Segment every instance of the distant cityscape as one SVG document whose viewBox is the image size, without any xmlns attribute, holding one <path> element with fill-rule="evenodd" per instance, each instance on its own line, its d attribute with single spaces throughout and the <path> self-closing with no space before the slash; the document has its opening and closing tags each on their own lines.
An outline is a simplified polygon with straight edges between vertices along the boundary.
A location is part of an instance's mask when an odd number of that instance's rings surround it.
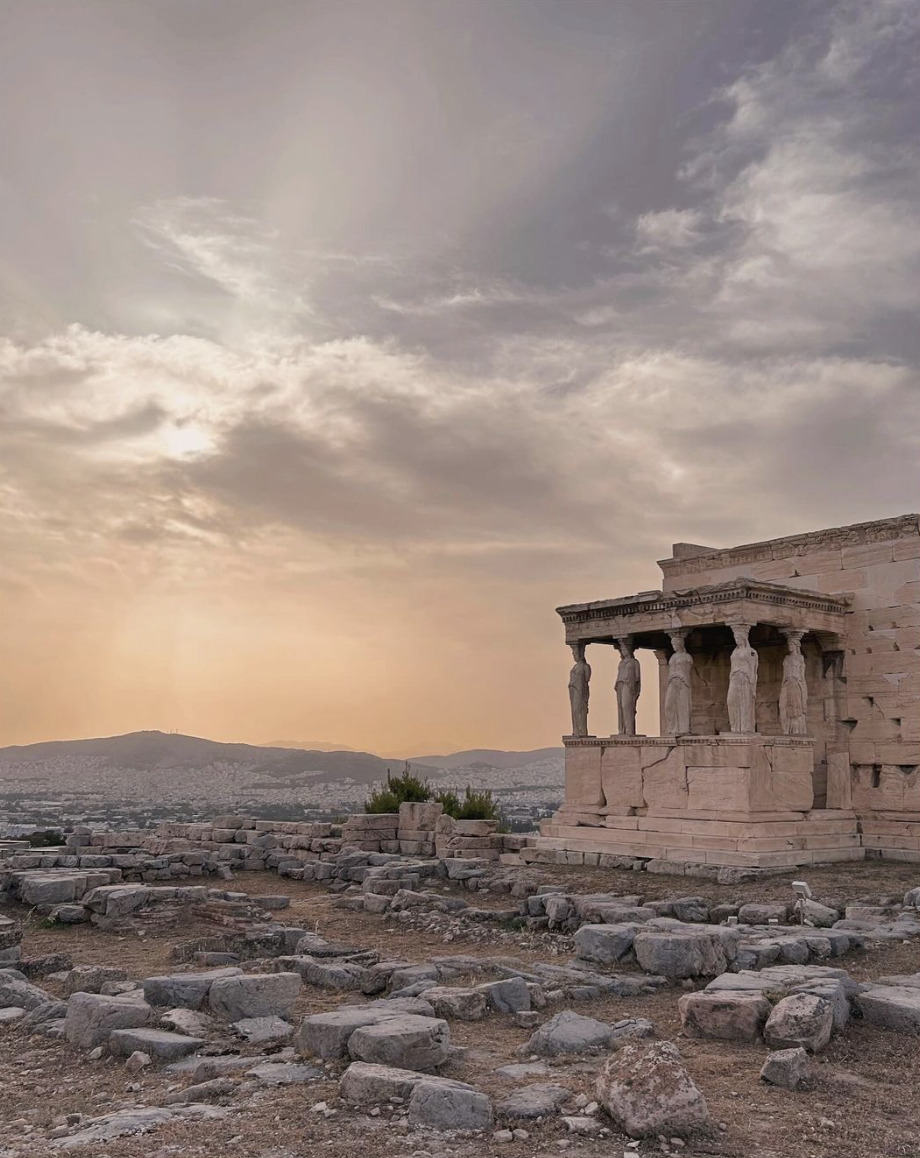
<svg viewBox="0 0 920 1158">
<path fill-rule="evenodd" d="M 385 779 L 387 770 L 400 771 L 404 763 L 355 752 L 349 763 L 353 772 L 320 766 L 349 761 L 348 755 L 253 747 L 233 753 L 233 759 L 208 759 L 208 746 L 218 749 L 229 747 L 191 738 L 207 748 L 198 756 L 175 752 L 175 741 L 189 739 L 166 733 L 144 733 L 150 740 L 140 758 L 123 756 L 124 737 L 113 738 L 109 752 L 99 740 L 40 747 L 0 750 L 0 837 L 10 838 L 51 826 L 69 828 L 76 824 L 144 828 L 167 820 L 186 821 L 206 819 L 221 811 L 249 813 L 270 819 L 334 819 L 362 810 L 367 796 Z M 475 760 L 449 768 L 412 764 L 438 790 L 489 789 L 513 831 L 528 831 L 558 807 L 563 795 L 564 774 L 561 750 L 545 749 L 530 753 L 490 753 L 492 760 Z M 95 744 L 91 753 L 80 749 Z M 511 767 L 496 766 L 509 760 Z"/>
</svg>

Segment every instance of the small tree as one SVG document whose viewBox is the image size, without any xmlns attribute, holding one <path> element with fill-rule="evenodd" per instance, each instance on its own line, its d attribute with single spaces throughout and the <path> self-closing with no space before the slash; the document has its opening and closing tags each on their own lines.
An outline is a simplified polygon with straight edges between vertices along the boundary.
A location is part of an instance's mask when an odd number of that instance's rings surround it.
<svg viewBox="0 0 920 1158">
<path fill-rule="evenodd" d="M 433 797 L 427 782 L 412 773 L 410 765 L 407 761 L 401 774 L 394 777 L 388 769 L 385 785 L 373 792 L 365 802 L 364 809 L 366 813 L 393 813 L 398 812 L 400 804 L 407 802 L 427 802 Z"/>
</svg>

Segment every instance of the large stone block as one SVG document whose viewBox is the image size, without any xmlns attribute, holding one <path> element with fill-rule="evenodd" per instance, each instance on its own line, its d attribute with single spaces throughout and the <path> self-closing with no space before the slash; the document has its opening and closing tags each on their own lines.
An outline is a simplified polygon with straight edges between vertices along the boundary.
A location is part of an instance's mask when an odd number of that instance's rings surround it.
<svg viewBox="0 0 920 1158">
<path fill-rule="evenodd" d="M 920 1034 L 920 988 L 909 986 L 886 985 L 873 987 L 856 995 L 855 1002 L 865 1021 L 869 1023 L 895 1032 L 915 1035 Z"/>
<path fill-rule="evenodd" d="M 335 1060 L 348 1056 L 348 1041 L 357 1029 L 394 1017 L 395 1010 L 386 1008 L 390 1003 L 380 1002 L 373 1005 L 345 1007 L 326 1013 L 315 1014 L 305 1018 L 296 1034 L 295 1045 L 300 1055 L 317 1057 L 327 1060 Z"/>
<path fill-rule="evenodd" d="M 631 951 L 637 929 L 641 927 L 634 924 L 587 924 L 577 930 L 574 937 L 574 943 L 577 956 L 582 959 L 607 965 L 616 964 Z"/>
<path fill-rule="evenodd" d="M 705 926 L 682 930 L 676 922 L 669 927 L 642 930 L 635 936 L 634 949 L 639 965 L 647 972 L 675 979 L 682 979 L 700 976 L 715 976 L 725 971 L 737 955 L 740 934 L 735 930 L 720 926 Z"/>
<path fill-rule="evenodd" d="M 491 1127 L 493 1119 L 491 1103 L 488 1097 L 470 1086 L 458 1082 L 426 1079 L 416 1084 L 409 1099 L 409 1125 L 445 1131 L 468 1130 L 484 1130 Z"/>
<path fill-rule="evenodd" d="M 686 994 L 680 998 L 678 1003 L 683 1031 L 693 1037 L 754 1042 L 759 1039 L 771 1008 L 769 1001 L 758 993 L 715 993 L 700 992 Z"/>
<path fill-rule="evenodd" d="M 393 1098 L 408 1099 L 416 1084 L 424 1078 L 417 1072 L 393 1067 L 357 1061 L 350 1064 L 340 1079 L 339 1092 L 341 1099 L 353 1105 L 362 1106 L 388 1102 Z"/>
<path fill-rule="evenodd" d="M 783 1049 L 801 1047 L 813 1052 L 823 1049 L 830 1040 L 833 1030 L 833 1015 L 830 1003 L 818 996 L 806 993 L 797 993 L 781 999 L 774 1007 L 764 1027 L 764 1040 L 773 1049 Z"/>
<path fill-rule="evenodd" d="M 241 974 L 242 970 L 236 967 L 225 967 L 206 971 L 148 977 L 142 980 L 141 985 L 146 999 L 151 1005 L 198 1010 L 206 1003 L 211 986 L 216 981 Z"/>
<path fill-rule="evenodd" d="M 247 1018 L 275 1015 L 283 1016 L 291 1009 L 301 988 L 301 977 L 297 972 L 268 974 L 250 974 L 226 977 L 213 982 L 208 995 L 209 1006 L 213 1012 L 234 1022 Z"/>
<path fill-rule="evenodd" d="M 450 1048 L 450 1036 L 447 1021 L 407 1014 L 356 1029 L 348 1041 L 348 1052 L 356 1060 L 422 1071 L 435 1070 L 447 1061 Z"/>
<path fill-rule="evenodd" d="M 644 803 L 642 773 L 639 747 L 632 745 L 612 744 L 601 748 L 601 779 L 605 808 L 625 808 L 642 807 Z"/>
<path fill-rule="evenodd" d="M 112 1032 L 119 1029 L 143 1027 L 155 1019 L 154 1011 L 144 1002 L 125 997 L 111 997 L 99 994 L 79 992 L 71 996 L 68 1002 L 64 1025 L 65 1038 L 72 1044 L 84 1049 L 90 1049 L 107 1041 Z"/>
<path fill-rule="evenodd" d="M 600 810 L 604 805 L 604 796 L 601 778 L 601 747 L 592 745 L 565 747 L 565 805 Z"/>
</svg>

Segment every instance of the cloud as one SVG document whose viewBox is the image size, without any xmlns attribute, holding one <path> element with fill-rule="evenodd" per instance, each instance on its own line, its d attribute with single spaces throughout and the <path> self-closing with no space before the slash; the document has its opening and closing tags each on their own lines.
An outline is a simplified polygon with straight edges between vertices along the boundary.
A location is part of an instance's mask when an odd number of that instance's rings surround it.
<svg viewBox="0 0 920 1158">
<path fill-rule="evenodd" d="M 641 252 L 650 253 L 679 249 L 695 245 L 702 237 L 701 226 L 704 218 L 700 211 L 692 209 L 669 209 L 664 211 L 644 213 L 636 221 L 636 234 Z"/>
</svg>

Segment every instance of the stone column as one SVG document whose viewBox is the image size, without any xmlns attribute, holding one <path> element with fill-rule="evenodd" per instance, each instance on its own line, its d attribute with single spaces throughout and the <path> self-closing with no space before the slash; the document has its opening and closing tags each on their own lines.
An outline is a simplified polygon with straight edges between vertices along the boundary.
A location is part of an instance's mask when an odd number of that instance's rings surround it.
<svg viewBox="0 0 920 1158">
<path fill-rule="evenodd" d="M 577 642 L 570 645 L 575 663 L 571 670 L 568 686 L 570 702 L 572 725 L 571 735 L 575 737 L 584 737 L 588 735 L 588 715 L 591 669 L 585 658 L 585 642 Z"/>
<path fill-rule="evenodd" d="M 636 735 L 636 717 L 637 701 L 641 691 L 641 674 L 639 664 L 633 653 L 632 637 L 628 636 L 615 641 L 621 656 L 615 684 L 618 712 L 618 734 L 632 736 Z"/>
<path fill-rule="evenodd" d="M 693 664 L 693 657 L 686 651 L 685 640 L 689 629 L 679 628 L 668 633 L 674 650 L 668 662 L 668 679 L 665 694 L 664 708 L 665 734 L 675 736 L 688 734 L 691 730 L 691 691 Z"/>
<path fill-rule="evenodd" d="M 727 703 L 731 733 L 738 734 L 754 734 L 756 730 L 756 691 L 759 660 L 756 650 L 749 643 L 750 624 L 736 623 L 730 625 L 735 641 L 735 647 L 731 655 Z"/>
<path fill-rule="evenodd" d="M 779 713 L 783 735 L 807 735 L 807 690 L 805 662 L 801 649 L 801 641 L 804 631 L 785 630 L 782 632 L 787 642 L 788 651 L 783 662 L 783 675 L 779 700 Z"/>
</svg>

